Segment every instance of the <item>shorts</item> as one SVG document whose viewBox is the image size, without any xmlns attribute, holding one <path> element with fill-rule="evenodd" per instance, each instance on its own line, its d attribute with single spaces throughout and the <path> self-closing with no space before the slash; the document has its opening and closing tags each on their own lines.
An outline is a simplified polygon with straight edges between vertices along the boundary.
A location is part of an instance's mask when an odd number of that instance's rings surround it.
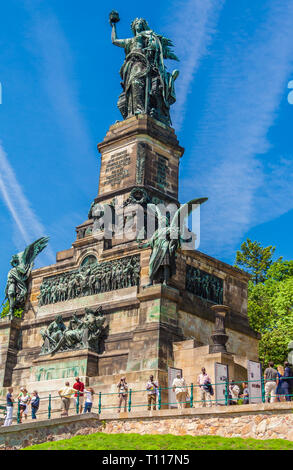
<svg viewBox="0 0 293 470">
<path fill-rule="evenodd" d="M 84 402 L 84 396 L 80 396 L 79 399 L 79 406 L 83 406 Z M 74 401 L 77 406 L 78 398 L 79 397 L 74 397 Z"/>
</svg>

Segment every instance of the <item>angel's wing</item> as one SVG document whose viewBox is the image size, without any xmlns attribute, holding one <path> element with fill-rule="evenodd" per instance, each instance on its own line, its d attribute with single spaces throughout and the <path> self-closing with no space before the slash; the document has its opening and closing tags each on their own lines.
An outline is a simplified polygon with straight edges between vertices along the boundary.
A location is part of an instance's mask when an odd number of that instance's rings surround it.
<svg viewBox="0 0 293 470">
<path fill-rule="evenodd" d="M 184 226 L 184 225 L 187 221 L 188 217 L 195 208 L 195 206 L 201 205 L 202 204 L 208 200 L 208 198 L 196 198 L 183 205 L 178 209 L 173 218 L 171 224 L 171 230 L 174 229 L 179 228 Z M 185 220 L 180 220 L 183 215 L 184 219 Z M 186 210 L 187 207 L 187 212 Z"/>
<path fill-rule="evenodd" d="M 49 240 L 49 237 L 42 237 L 34 242 L 26 248 L 22 254 L 22 261 L 25 265 L 29 265 L 32 264 L 38 255 L 40 253 L 45 249 L 48 244 Z"/>
<path fill-rule="evenodd" d="M 158 35 L 159 38 L 162 46 L 163 55 L 164 59 L 170 59 L 174 60 L 179 61 L 178 57 L 176 56 L 172 50 L 172 47 L 174 47 L 174 45 L 172 41 L 164 36 Z"/>
</svg>

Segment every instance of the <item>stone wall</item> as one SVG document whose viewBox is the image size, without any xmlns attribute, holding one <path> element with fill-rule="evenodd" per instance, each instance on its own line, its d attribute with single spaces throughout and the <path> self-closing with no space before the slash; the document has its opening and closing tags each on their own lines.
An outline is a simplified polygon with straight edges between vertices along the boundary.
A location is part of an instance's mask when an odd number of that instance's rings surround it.
<svg viewBox="0 0 293 470">
<path fill-rule="evenodd" d="M 275 403 L 271 404 L 256 404 L 235 406 L 231 407 L 224 406 L 211 408 L 172 410 L 162 410 L 158 411 L 134 413 L 127 420 L 121 415 L 118 420 L 114 415 L 101 414 L 100 419 L 105 422 L 104 432 L 111 433 L 167 434 L 180 435 L 205 436 L 208 435 L 227 437 L 235 437 L 265 439 L 284 439 L 293 441 L 293 403 Z"/>
<path fill-rule="evenodd" d="M 23 448 L 33 444 L 56 440 L 67 439 L 77 435 L 86 435 L 98 432 L 115 433 L 164 434 L 202 436 L 207 435 L 215 435 L 225 437 L 235 437 L 265 439 L 284 439 L 293 441 L 293 402 L 281 403 L 235 406 L 231 407 L 222 406 L 220 407 L 174 410 L 141 411 L 130 413 L 108 413 L 81 415 L 23 424 L 4 428 L 0 428 L 0 449 L 14 449 Z"/>
</svg>

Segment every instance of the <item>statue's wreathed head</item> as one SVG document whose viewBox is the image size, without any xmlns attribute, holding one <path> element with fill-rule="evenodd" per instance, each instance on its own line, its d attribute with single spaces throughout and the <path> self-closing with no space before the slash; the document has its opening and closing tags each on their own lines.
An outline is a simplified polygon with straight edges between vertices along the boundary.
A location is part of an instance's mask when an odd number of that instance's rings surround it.
<svg viewBox="0 0 293 470">
<path fill-rule="evenodd" d="M 134 35 L 135 35 L 143 31 L 151 30 L 146 20 L 142 18 L 135 18 L 131 24 L 131 28 Z"/>
<path fill-rule="evenodd" d="M 13 255 L 10 262 L 11 264 L 11 266 L 15 267 L 19 265 L 19 260 L 18 255 Z"/>
</svg>

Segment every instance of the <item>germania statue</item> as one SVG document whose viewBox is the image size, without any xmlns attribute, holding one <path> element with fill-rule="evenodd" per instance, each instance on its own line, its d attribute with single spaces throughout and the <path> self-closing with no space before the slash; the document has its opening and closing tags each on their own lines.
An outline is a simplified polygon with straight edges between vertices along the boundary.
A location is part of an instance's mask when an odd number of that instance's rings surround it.
<svg viewBox="0 0 293 470">
<path fill-rule="evenodd" d="M 120 71 L 122 81 L 121 83 L 123 90 L 118 101 L 118 107 L 124 119 L 139 114 L 148 114 L 167 125 L 171 125 L 170 112 L 170 106 L 175 103 L 176 99 L 174 83 L 179 74 L 179 70 L 174 70 L 173 73 L 169 73 L 166 68 L 164 63 L 164 59 L 168 59 L 179 60 L 171 49 L 173 45 L 172 41 L 156 33 L 150 29 L 146 20 L 141 18 L 137 18 L 132 22 L 131 27 L 134 37 L 126 39 L 117 39 L 116 23 L 120 21 L 119 14 L 115 11 L 110 12 L 110 24 L 112 28 L 112 43 L 117 46 L 124 48 L 125 52 L 125 60 Z"/>
<path fill-rule="evenodd" d="M 9 317 L 12 318 L 14 314 L 15 309 L 24 307 L 28 292 L 28 280 L 34 265 L 34 262 L 38 254 L 44 250 L 48 244 L 49 238 L 47 237 L 42 237 L 27 247 L 24 251 L 17 254 L 12 257 L 11 262 L 12 269 L 9 272 L 5 291 L 6 299 L 8 299 L 9 305 Z"/>
</svg>

